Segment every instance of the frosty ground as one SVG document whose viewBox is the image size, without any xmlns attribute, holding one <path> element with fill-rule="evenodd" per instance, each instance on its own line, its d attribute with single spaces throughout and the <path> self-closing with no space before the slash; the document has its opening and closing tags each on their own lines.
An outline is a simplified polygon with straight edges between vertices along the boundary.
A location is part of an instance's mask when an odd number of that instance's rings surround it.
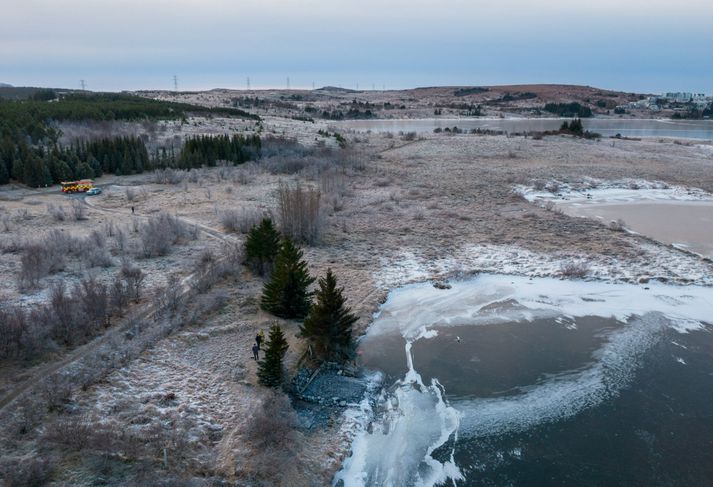
<svg viewBox="0 0 713 487">
<path fill-rule="evenodd" d="M 417 138 L 402 135 L 347 133 L 349 165 L 339 163 L 342 152 L 335 152 L 331 167 L 310 168 L 308 164 L 296 172 L 253 164 L 200 170 L 174 184 L 158 183 L 151 175 L 103 178 L 104 194 L 91 198 L 86 221 L 56 221 L 48 214 L 47 205 L 69 205 L 54 189 L 37 191 L 18 189 L 3 191 L 2 211 L 9 225 L 1 235 L 4 247 L 17 238 L 31 238 L 56 227 L 81 236 L 109 221 L 130 227 L 132 218 L 145 218 L 165 211 L 239 245 L 245 237 L 222 227 L 221 214 L 228 210 L 277 214 L 275 192 L 280 181 L 320 187 L 326 224 L 320 243 L 303 249 L 312 275 L 322 275 L 330 266 L 358 318 L 357 335 L 363 332 L 391 289 L 412 282 L 453 279 L 479 272 L 636 283 L 657 280 L 679 285 L 712 285 L 711 262 L 640 236 L 618 231 L 594 220 L 574 218 L 526 200 L 517 187 L 547 187 L 548 183 L 580 185 L 593 178 L 602 182 L 630 179 L 713 192 L 713 153 L 706 144 L 675 143 L 671 140 L 587 140 L 558 135 L 541 139 L 498 136 L 427 134 Z M 255 333 L 277 320 L 257 308 L 262 281 L 245 270 L 216 286 L 218 304 L 186 326 L 119 367 L 101 381 L 75 393 L 69 405 L 74 412 L 118 430 L 139 431 L 149 436 L 169 424 L 176 434 L 157 443 L 154 451 L 140 453 L 148 468 L 167 472 L 179 479 L 224 479 L 237 482 L 282 485 L 328 485 L 350 448 L 351 433 L 345 425 L 345 408 L 334 408 L 326 425 L 296 431 L 288 457 L 294 468 L 282 470 L 250 445 L 250 425 L 267 394 L 257 383 L 250 349 Z M 112 457 L 99 467 L 77 453 L 66 453 L 44 441 L 42 425 L 36 425 L 21 435 L 12 427 L 3 428 L 3 458 L 46 457 L 63 468 L 55 480 L 58 485 L 88 485 L 101 467 L 107 479 L 139 478 L 132 469 L 138 462 Z M 160 287 L 171 273 L 188 274 L 203 251 L 217 252 L 220 242 L 203 232 L 197 239 L 175 247 L 167 256 L 139 261 L 149 276 L 149 287 Z M 78 279 L 82 272 L 71 267 L 42 281 L 40 289 L 24 295 L 17 286 L 18 263 L 13 253 L 2 258 L 3 299 L 9 302 L 41 301 L 51 278 Z M 265 131 L 296 137 L 303 144 L 323 143 L 336 148 L 334 139 L 316 133 L 329 125 L 270 117 L 264 121 Z M 287 361 L 293 373 L 304 349 L 296 335 L 298 323 L 283 321 L 291 346 Z M 112 267 L 95 269 L 98 274 L 115 270 L 120 265 L 118 254 Z M 24 371 L 15 376 L 2 378 L 6 384 L 17 380 Z M 203 127 L 208 134 L 215 130 L 208 119 Z"/>
</svg>

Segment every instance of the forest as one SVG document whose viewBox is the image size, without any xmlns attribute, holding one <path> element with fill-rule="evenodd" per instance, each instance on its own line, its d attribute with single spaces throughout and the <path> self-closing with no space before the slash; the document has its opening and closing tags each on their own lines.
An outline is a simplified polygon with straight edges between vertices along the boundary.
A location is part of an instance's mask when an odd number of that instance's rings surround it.
<svg viewBox="0 0 713 487">
<path fill-rule="evenodd" d="M 62 146 L 58 141 L 61 134 L 53 122 L 93 120 L 151 120 L 184 119 L 190 114 L 233 116 L 258 120 L 258 116 L 233 108 L 207 108 L 187 104 L 153 100 L 126 94 L 73 94 L 59 95 L 49 92 L 21 100 L 0 100 L 0 184 L 6 184 L 12 179 L 36 188 L 68 180 L 98 177 L 105 173 L 121 175 L 139 173 L 153 168 L 170 166 L 185 168 L 214 165 L 216 160 L 224 159 L 237 163 L 243 162 L 260 148 L 259 137 L 205 137 L 188 140 L 186 153 L 178 156 L 174 154 L 151 158 L 142 140 L 137 137 L 120 137 L 89 141 L 79 141 Z"/>
</svg>

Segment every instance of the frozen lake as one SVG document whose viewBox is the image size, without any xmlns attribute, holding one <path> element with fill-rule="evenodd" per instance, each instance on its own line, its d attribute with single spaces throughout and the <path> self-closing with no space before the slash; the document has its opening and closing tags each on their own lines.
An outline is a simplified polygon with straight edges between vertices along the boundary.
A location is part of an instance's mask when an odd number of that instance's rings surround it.
<svg viewBox="0 0 713 487">
<path fill-rule="evenodd" d="M 430 485 L 457 480 L 457 485 L 705 485 L 713 473 L 713 417 L 709 411 L 713 393 L 713 288 L 669 286 L 658 283 L 633 285 L 482 274 L 471 280 L 453 283 L 452 289 L 440 290 L 427 283 L 404 287 L 392 292 L 359 347 L 362 365 L 383 372 L 391 385 L 371 410 L 374 420 L 356 436 L 352 454 L 337 477 L 347 485 Z"/>
<path fill-rule="evenodd" d="M 623 220 L 625 228 L 663 243 L 677 246 L 705 257 L 713 258 L 713 196 L 701 192 L 688 194 L 679 188 L 659 189 L 604 188 L 585 191 L 570 192 L 564 191 L 560 193 L 525 191 L 525 197 L 532 201 L 551 201 L 565 213 L 571 216 L 594 218 L 608 224 L 612 221 Z"/>
<path fill-rule="evenodd" d="M 478 129 L 500 131 L 511 133 L 537 132 L 558 130 L 564 121 L 569 119 L 560 118 L 514 119 L 486 118 L 434 119 L 355 120 L 336 122 L 336 125 L 359 131 L 386 132 L 415 132 L 419 133 L 432 132 L 435 128 L 457 127 L 464 130 Z M 713 140 L 713 120 L 695 120 L 633 119 L 615 118 L 607 119 L 590 118 L 582 120 L 585 129 L 609 137 L 618 134 L 628 137 L 659 137 Z"/>
</svg>

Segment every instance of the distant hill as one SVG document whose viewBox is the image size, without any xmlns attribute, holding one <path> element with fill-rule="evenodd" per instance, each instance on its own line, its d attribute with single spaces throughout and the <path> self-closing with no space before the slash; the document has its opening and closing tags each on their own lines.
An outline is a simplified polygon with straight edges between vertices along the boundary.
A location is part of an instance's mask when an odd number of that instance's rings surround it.
<svg viewBox="0 0 713 487">
<path fill-rule="evenodd" d="M 359 93 L 357 92 L 359 91 L 350 89 L 332 86 L 326 86 L 324 87 L 318 88 L 316 91 L 340 92 L 345 93 Z"/>
<path fill-rule="evenodd" d="M 0 83 L 0 87 L 5 88 L 12 88 L 13 86 L 9 84 L 5 83 Z"/>
</svg>

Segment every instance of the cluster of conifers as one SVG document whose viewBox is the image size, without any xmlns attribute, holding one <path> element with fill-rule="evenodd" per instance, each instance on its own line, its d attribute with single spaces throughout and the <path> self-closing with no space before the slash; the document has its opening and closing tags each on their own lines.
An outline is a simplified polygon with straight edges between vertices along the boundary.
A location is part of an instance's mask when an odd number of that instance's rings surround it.
<svg viewBox="0 0 713 487">
<path fill-rule="evenodd" d="M 353 357 L 354 347 L 352 328 L 357 318 L 346 305 L 346 300 L 343 295 L 343 288 L 338 288 L 336 278 L 330 268 L 318 282 L 318 289 L 313 293 L 308 290 L 316 279 L 309 274 L 302 250 L 290 239 L 281 237 L 268 217 L 249 231 L 245 246 L 245 253 L 248 266 L 259 275 L 270 275 L 269 280 L 265 283 L 260 303 L 261 308 L 281 318 L 303 320 L 299 334 L 307 340 L 312 356 L 317 360 L 344 361 Z M 264 359 L 259 363 L 258 376 L 261 383 L 267 386 L 276 387 L 283 383 L 284 377 L 283 361 L 288 345 L 280 326 L 272 325 L 265 348 Z"/>
</svg>

